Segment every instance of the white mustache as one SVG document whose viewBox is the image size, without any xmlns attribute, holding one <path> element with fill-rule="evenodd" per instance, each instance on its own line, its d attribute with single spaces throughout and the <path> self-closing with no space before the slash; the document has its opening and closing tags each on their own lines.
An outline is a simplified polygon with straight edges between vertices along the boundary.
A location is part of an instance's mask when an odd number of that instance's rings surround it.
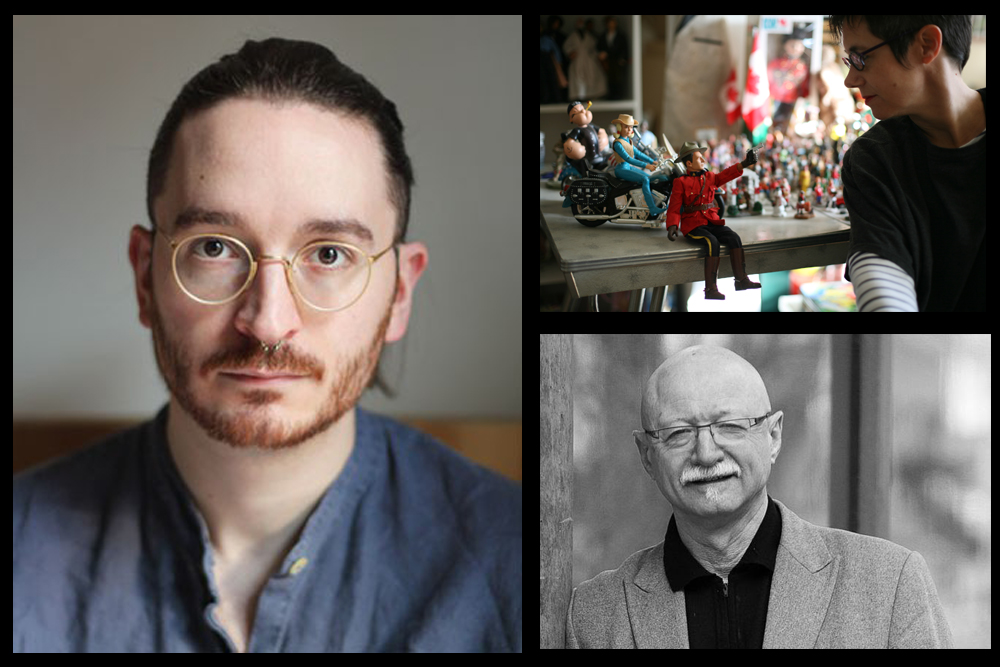
<svg viewBox="0 0 1000 667">
<path fill-rule="evenodd" d="M 734 464 L 730 462 L 723 462 L 709 469 L 689 469 L 684 471 L 681 478 L 682 484 L 688 484 L 695 482 L 733 475 L 739 476 L 739 468 Z"/>
</svg>

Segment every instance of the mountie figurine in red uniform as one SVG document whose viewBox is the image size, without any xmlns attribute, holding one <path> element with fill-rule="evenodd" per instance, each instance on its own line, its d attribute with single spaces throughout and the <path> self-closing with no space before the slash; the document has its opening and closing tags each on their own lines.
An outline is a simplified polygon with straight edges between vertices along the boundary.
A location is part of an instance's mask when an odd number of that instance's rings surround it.
<svg viewBox="0 0 1000 667">
<path fill-rule="evenodd" d="M 762 286 L 758 283 L 750 281 L 746 273 L 744 255 L 740 237 L 725 225 L 725 220 L 719 218 L 714 200 L 716 187 L 741 176 L 744 168 L 757 163 L 758 159 L 754 149 L 748 150 L 744 161 L 715 174 L 707 170 L 704 154 L 709 150 L 706 146 L 700 146 L 695 142 L 685 142 L 674 163 L 685 166 L 686 174 L 675 178 L 670 196 L 666 221 L 671 241 L 678 237 L 678 228 L 687 237 L 707 244 L 709 253 L 705 266 L 705 299 L 726 299 L 717 288 L 717 275 L 720 262 L 720 242 L 729 246 L 735 281 L 736 290 L 757 289 Z"/>
</svg>

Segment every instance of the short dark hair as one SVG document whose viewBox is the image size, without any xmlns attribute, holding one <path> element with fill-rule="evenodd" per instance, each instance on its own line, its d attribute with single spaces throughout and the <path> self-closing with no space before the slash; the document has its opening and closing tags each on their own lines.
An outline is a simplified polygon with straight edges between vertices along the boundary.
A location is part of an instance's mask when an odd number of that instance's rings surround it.
<svg viewBox="0 0 1000 667">
<path fill-rule="evenodd" d="M 147 211 L 151 222 L 155 224 L 154 201 L 162 192 L 165 185 L 174 138 L 182 122 L 190 116 L 233 98 L 258 99 L 275 102 L 300 101 L 314 104 L 330 110 L 355 114 L 367 119 L 380 136 L 389 177 L 389 194 L 397 214 L 396 241 L 405 241 L 408 225 L 411 188 L 414 182 L 411 164 L 403 142 L 403 127 L 394 104 L 363 76 L 341 62 L 330 49 L 312 42 L 271 38 L 261 41 L 247 40 L 237 53 L 226 55 L 203 69 L 184 85 L 161 124 L 149 156 L 147 179 Z"/>
<path fill-rule="evenodd" d="M 942 46 L 945 53 L 958 66 L 959 70 L 963 70 L 970 56 L 972 27 L 971 15 L 830 15 L 829 20 L 830 30 L 838 40 L 842 40 L 842 28 L 845 23 L 850 26 L 856 25 L 859 21 L 863 21 L 873 35 L 882 40 L 888 40 L 903 33 L 911 33 L 906 36 L 889 42 L 889 46 L 898 62 L 905 67 L 909 67 L 906 57 L 907 50 L 916 38 L 916 31 L 930 24 L 938 26 L 942 33 Z"/>
</svg>

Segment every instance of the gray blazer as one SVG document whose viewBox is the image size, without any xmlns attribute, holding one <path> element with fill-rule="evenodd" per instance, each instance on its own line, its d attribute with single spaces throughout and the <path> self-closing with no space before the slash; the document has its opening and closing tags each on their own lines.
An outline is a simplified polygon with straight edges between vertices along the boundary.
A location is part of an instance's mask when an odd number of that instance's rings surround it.
<svg viewBox="0 0 1000 667">
<path fill-rule="evenodd" d="M 783 521 L 769 600 L 763 648 L 950 648 L 953 640 L 926 563 L 919 554 L 885 540 L 807 523 L 776 500 Z M 663 542 L 630 555 L 617 570 L 603 572 L 574 589 L 567 618 L 567 648 L 688 648 L 688 633 L 684 591 L 672 592 L 663 570 Z"/>
</svg>

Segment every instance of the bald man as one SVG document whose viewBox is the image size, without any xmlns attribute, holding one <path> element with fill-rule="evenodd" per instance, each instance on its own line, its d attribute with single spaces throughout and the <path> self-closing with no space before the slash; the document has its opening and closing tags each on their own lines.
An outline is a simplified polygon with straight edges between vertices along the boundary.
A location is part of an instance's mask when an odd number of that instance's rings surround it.
<svg viewBox="0 0 1000 667">
<path fill-rule="evenodd" d="M 885 540 L 812 525 L 767 495 L 766 484 L 782 446 L 783 412 L 773 410 L 764 382 L 755 368 L 740 356 L 724 348 L 697 346 L 683 350 L 663 362 L 647 380 L 640 409 L 641 429 L 632 432 L 642 466 L 674 510 L 664 540 L 627 558 L 617 570 L 603 572 L 574 590 L 567 618 L 567 645 L 571 648 L 734 648 L 797 647 L 801 648 L 950 647 L 953 641 L 926 564 L 919 554 Z"/>
</svg>

